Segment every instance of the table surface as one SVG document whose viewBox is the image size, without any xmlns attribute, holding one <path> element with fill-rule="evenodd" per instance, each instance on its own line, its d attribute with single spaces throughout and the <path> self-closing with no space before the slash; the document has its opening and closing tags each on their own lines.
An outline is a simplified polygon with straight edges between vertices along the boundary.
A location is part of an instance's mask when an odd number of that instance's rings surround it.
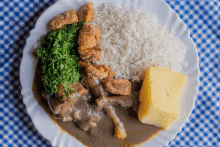
<svg viewBox="0 0 220 147">
<path fill-rule="evenodd" d="M 200 63 L 200 81 L 199 92 L 197 96 L 194 109 L 189 119 L 185 124 L 181 131 L 177 135 L 174 140 L 170 141 L 169 146 L 220 146 L 220 56 L 220 1 L 185 1 L 176 1 L 168 0 L 167 2 L 186 24 L 191 32 L 191 36 L 197 47 Z M 19 68 L 25 41 L 29 35 L 30 31 L 43 11 L 55 2 L 55 0 L 4 0 L 0 2 L 0 51 L 1 52 L 0 56 L 0 146 L 51 146 L 49 141 L 43 138 L 36 129 L 27 113 L 22 100 L 21 87 L 19 80 Z"/>
</svg>

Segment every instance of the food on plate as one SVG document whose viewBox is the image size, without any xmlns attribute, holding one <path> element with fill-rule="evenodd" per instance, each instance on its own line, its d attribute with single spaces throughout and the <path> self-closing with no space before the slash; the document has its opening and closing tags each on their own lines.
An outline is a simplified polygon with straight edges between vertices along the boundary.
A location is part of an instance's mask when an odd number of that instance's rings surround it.
<svg viewBox="0 0 220 147">
<path fill-rule="evenodd" d="M 69 91 L 72 93 L 67 97 L 65 96 L 65 92 L 62 85 L 58 85 L 58 92 L 55 98 L 51 95 L 47 94 L 46 96 L 45 94 L 47 101 L 48 99 L 48 104 L 51 110 L 55 114 L 59 114 L 60 118 L 64 121 L 70 121 L 67 119 L 71 119 L 72 120 L 73 118 L 66 115 L 65 116 L 66 109 L 69 109 L 70 105 L 73 105 L 76 100 L 80 97 L 89 97 L 89 95 L 88 90 L 84 88 L 82 84 L 78 82 L 74 85 L 71 84 L 71 88 L 75 89 L 73 90 L 75 91 Z"/>
<path fill-rule="evenodd" d="M 127 95 L 129 96 L 111 96 L 113 97 L 102 96 L 97 99 L 96 100 L 97 108 L 101 109 L 106 106 L 113 105 L 111 106 L 120 105 L 122 107 L 124 107 L 129 108 L 133 106 L 133 100 L 131 95 Z"/>
<path fill-rule="evenodd" d="M 40 45 L 37 49 L 37 58 L 41 60 L 40 61 L 42 73 L 44 76 L 42 77 L 44 85 L 46 91 L 51 94 L 55 94 L 58 92 L 57 87 L 57 85 L 62 84 L 65 92 L 68 93 L 70 84 L 75 84 L 79 81 L 80 77 L 80 66 L 77 64 L 80 58 L 79 57 L 77 50 L 77 40 L 78 34 L 77 30 L 81 28 L 75 23 L 69 25 L 65 26 L 61 29 L 55 31 L 51 31 L 46 34 L 41 40 L 41 44 Z M 76 48 L 76 50 L 73 49 Z"/>
<path fill-rule="evenodd" d="M 92 48 L 96 46 L 99 41 L 100 37 L 100 32 L 98 27 L 92 24 L 88 24 L 88 23 L 84 25 L 81 30 L 80 30 L 78 39 L 79 47 L 82 49 Z"/>
<path fill-rule="evenodd" d="M 93 3 L 88 3 L 83 6 L 85 8 L 78 22 L 78 13 L 74 10 L 69 10 L 51 20 L 50 26 L 52 30 L 43 37 L 37 50 L 37 54 L 38 62 L 32 88 L 33 93 L 35 98 L 52 120 L 64 130 L 82 142 L 84 145 L 93 147 L 102 146 L 112 146 L 116 147 L 125 146 L 136 146 L 150 139 L 157 134 L 160 130 L 165 129 L 177 119 L 179 115 L 179 100 L 186 81 L 186 77 L 178 73 L 184 64 L 183 60 L 185 49 L 177 39 L 163 27 L 159 25 L 154 16 L 134 9 L 121 8 L 117 6 L 108 6 L 104 5 L 95 11 Z M 144 82 L 141 77 L 145 74 Z M 164 108 L 159 110 L 157 107 Z"/>
<path fill-rule="evenodd" d="M 86 7 L 83 13 L 84 19 L 83 17 L 84 22 L 87 22 L 85 23 L 90 22 L 91 22 L 93 18 L 94 12 L 94 4 L 93 3 L 89 3 L 84 6 Z"/>
<path fill-rule="evenodd" d="M 184 60 L 186 49 L 180 41 L 176 38 L 172 32 L 168 30 L 158 22 L 155 15 L 138 10 L 137 9 L 121 7 L 117 5 L 103 5 L 94 10 L 94 18 L 91 23 L 97 26 L 100 30 L 101 38 L 98 45 L 102 50 L 101 56 L 101 60 L 93 62 L 99 64 L 104 64 L 111 68 L 115 73 L 115 79 L 121 78 L 138 80 L 139 78 L 143 79 L 143 76 L 148 67 L 152 66 L 166 68 L 177 72 L 181 72 L 182 67 L 186 64 Z"/>
<path fill-rule="evenodd" d="M 50 26 L 52 30 L 56 30 L 62 28 L 64 25 L 69 24 L 75 23 L 78 22 L 78 17 L 76 11 L 77 10 L 72 9 L 68 11 L 60 15 L 59 15 L 53 19 L 50 23 Z"/>
<path fill-rule="evenodd" d="M 92 48 L 88 48 L 84 49 L 79 47 L 78 52 L 79 50 L 80 57 L 82 60 L 87 61 L 97 61 L 101 59 L 101 49 L 97 46 L 96 46 Z"/>
<path fill-rule="evenodd" d="M 117 79 L 111 79 L 107 78 L 104 83 L 105 83 L 104 86 L 108 91 L 115 94 L 124 95 L 130 95 L 131 91 L 131 82 L 125 79 L 121 79 L 115 80 Z"/>
<path fill-rule="evenodd" d="M 117 138 L 125 138 L 126 136 L 126 132 L 124 127 L 123 124 L 118 117 L 115 112 L 115 109 L 111 106 L 106 106 L 104 107 L 108 114 L 111 118 L 114 124 L 114 136 Z"/>
<path fill-rule="evenodd" d="M 140 97 L 139 101 L 140 101 L 138 112 L 138 116 L 141 122 L 148 124 L 154 125 L 161 128 L 166 129 L 175 121 L 177 120 L 180 114 L 180 99 L 182 95 L 183 90 L 186 83 L 187 78 L 186 76 L 176 72 L 167 69 L 155 67 L 150 67 L 146 72 L 142 87 L 140 93 L 139 97 Z"/>
<path fill-rule="evenodd" d="M 100 33 L 98 27 L 94 25 L 90 24 L 85 24 L 79 32 L 78 43 L 79 43 L 79 47 L 78 49 L 81 59 L 85 61 L 97 61 L 101 59 L 101 50 L 100 48 L 96 46 L 99 41 L 100 37 Z"/>
<path fill-rule="evenodd" d="M 96 79 L 102 79 L 106 78 L 110 76 L 114 76 L 114 72 L 111 69 L 105 65 L 92 65 L 91 63 L 82 61 L 79 61 L 78 64 L 85 69 L 86 73 L 87 73 L 88 77 L 92 77 Z"/>
</svg>

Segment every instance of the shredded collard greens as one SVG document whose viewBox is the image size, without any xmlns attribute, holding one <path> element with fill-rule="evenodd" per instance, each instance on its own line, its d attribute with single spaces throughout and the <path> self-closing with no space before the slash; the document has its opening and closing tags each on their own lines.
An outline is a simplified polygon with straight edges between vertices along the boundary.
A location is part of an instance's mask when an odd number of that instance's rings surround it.
<svg viewBox="0 0 220 147">
<path fill-rule="evenodd" d="M 37 49 L 37 58 L 40 59 L 40 64 L 42 72 L 44 79 L 44 86 L 46 91 L 51 94 L 55 94 L 58 92 L 57 87 L 57 85 L 62 84 L 66 95 L 70 94 L 70 90 L 74 90 L 70 87 L 70 83 L 75 84 L 79 81 L 80 77 L 80 67 L 78 64 L 79 59 L 80 59 L 77 48 L 78 46 L 77 40 L 78 36 L 78 31 L 81 27 L 76 23 L 72 23 L 74 24 L 67 25 L 58 30 L 48 32 L 41 40 L 41 44 L 40 45 Z M 81 21 L 80 24 L 82 25 Z"/>
</svg>

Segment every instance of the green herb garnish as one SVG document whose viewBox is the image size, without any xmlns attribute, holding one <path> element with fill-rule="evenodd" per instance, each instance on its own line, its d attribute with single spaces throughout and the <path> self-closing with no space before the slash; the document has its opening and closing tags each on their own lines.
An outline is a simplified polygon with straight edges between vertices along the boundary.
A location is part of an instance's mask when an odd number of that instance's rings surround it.
<svg viewBox="0 0 220 147">
<path fill-rule="evenodd" d="M 41 60 L 40 61 L 42 73 L 44 77 L 44 86 L 46 91 L 51 94 L 55 94 L 58 92 L 57 87 L 57 85 L 61 84 L 63 85 L 63 89 L 65 92 L 65 96 L 66 96 L 74 89 L 70 87 L 71 83 L 75 84 L 79 81 L 80 77 L 80 67 L 78 64 L 79 59 L 80 59 L 77 48 L 78 46 L 77 40 L 78 36 L 78 30 L 81 28 L 76 24 L 78 23 L 72 23 L 74 24 L 67 25 L 58 30 L 48 32 L 45 36 L 42 37 L 40 46 L 37 49 L 37 58 Z"/>
</svg>

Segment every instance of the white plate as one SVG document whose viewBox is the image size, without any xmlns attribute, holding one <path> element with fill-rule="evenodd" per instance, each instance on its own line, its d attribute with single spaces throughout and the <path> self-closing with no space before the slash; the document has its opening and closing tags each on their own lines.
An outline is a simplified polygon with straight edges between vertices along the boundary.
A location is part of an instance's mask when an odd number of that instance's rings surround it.
<svg viewBox="0 0 220 147">
<path fill-rule="evenodd" d="M 165 26 L 170 30 L 174 32 L 175 36 L 179 38 L 182 43 L 187 47 L 185 59 L 189 66 L 183 67 L 182 73 L 188 76 L 188 80 L 181 99 L 180 117 L 167 131 L 162 131 L 156 136 L 148 142 L 144 143 L 143 146 L 155 147 L 160 146 L 167 145 L 175 136 L 181 129 L 187 119 L 190 115 L 194 106 L 196 96 L 198 91 L 199 79 L 199 75 L 198 54 L 195 45 L 190 37 L 190 32 L 186 29 L 186 25 L 184 23 L 174 11 L 162 0 L 95 0 L 95 8 L 99 7 L 102 3 L 109 4 L 121 4 L 127 7 L 131 7 L 155 14 L 160 23 Z M 26 106 L 27 111 L 31 118 L 34 124 L 37 129 L 46 139 L 50 141 L 53 146 L 66 147 L 79 147 L 84 146 L 74 138 L 69 135 L 65 132 L 62 132 L 60 128 L 54 123 L 50 119 L 44 111 L 38 104 L 34 98 L 31 90 L 34 73 L 36 65 L 35 63 L 36 61 L 31 54 L 31 52 L 36 46 L 39 41 L 39 38 L 44 35 L 47 31 L 47 24 L 50 19 L 59 14 L 69 9 L 77 9 L 87 1 L 83 0 L 59 0 L 49 8 L 41 15 L 36 24 L 34 29 L 30 33 L 30 37 L 26 41 L 26 45 L 23 51 L 23 55 L 20 70 L 20 78 L 22 89 L 23 100 Z"/>
</svg>

